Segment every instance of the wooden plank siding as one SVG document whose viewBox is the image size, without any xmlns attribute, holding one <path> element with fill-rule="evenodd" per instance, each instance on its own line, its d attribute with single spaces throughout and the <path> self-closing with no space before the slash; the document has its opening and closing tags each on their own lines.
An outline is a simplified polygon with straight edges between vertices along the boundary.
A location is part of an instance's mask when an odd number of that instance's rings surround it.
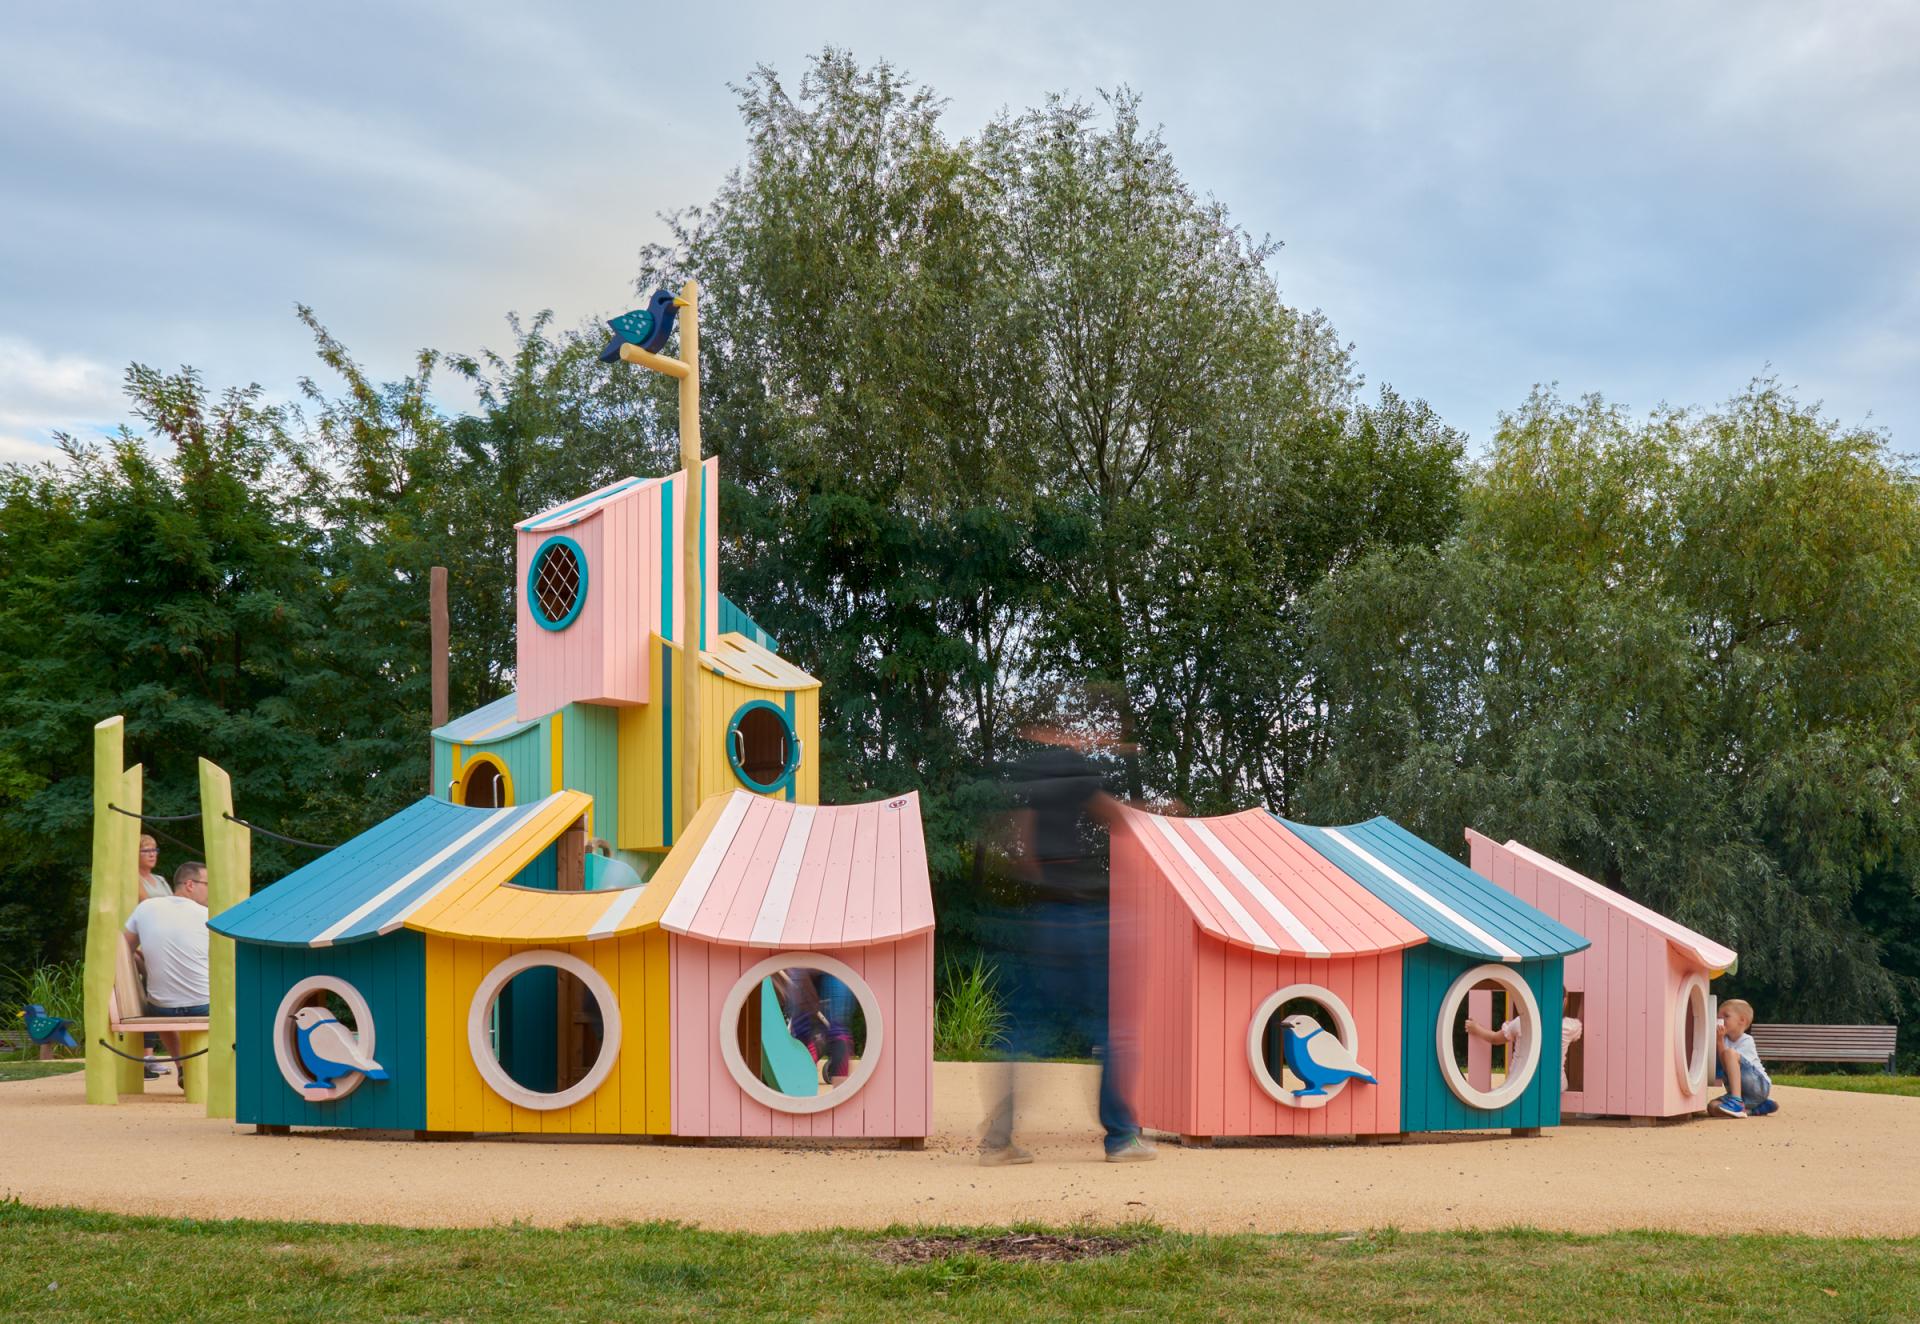
<svg viewBox="0 0 1920 1324">
<path fill-rule="evenodd" d="M 1440 1066 L 1437 1033 L 1439 1010 L 1450 986 L 1461 975 L 1485 962 L 1428 945 L 1407 949 L 1402 955 L 1403 1014 L 1401 1130 L 1409 1132 L 1557 1126 L 1560 1116 L 1560 1093 L 1554 1056 L 1550 1048 L 1523 1095 L 1503 1108 L 1488 1110 L 1463 1103 L 1447 1085 Z M 1562 959 L 1546 958 L 1507 966 L 1526 981 L 1544 1011 L 1562 1005 Z"/>
</svg>

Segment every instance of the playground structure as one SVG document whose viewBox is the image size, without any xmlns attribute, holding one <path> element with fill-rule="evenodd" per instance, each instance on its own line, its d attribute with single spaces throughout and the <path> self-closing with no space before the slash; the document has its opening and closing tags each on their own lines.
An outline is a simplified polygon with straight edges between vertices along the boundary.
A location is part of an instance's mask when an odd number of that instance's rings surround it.
<svg viewBox="0 0 1920 1324">
<path fill-rule="evenodd" d="M 619 342 L 608 351 L 680 382 L 682 469 L 661 479 L 625 478 L 518 524 L 516 693 L 449 722 L 435 711 L 432 794 L 252 896 L 224 774 L 202 762 L 203 821 L 210 858 L 213 966 L 211 1040 L 233 1047 L 204 1055 L 224 1115 L 274 1131 L 297 1125 L 405 1130 L 424 1136 L 496 1131 L 612 1135 L 861 1135 L 920 1142 L 931 1124 L 933 915 L 917 796 L 853 806 L 818 807 L 818 681 L 778 656 L 774 639 L 718 593 L 718 463 L 699 456 L 697 285 L 679 295 L 680 358 Z M 89 1100 L 103 1103 L 139 1087 L 138 1030 L 92 996 L 99 972 L 111 973 L 133 887 L 140 769 L 122 769 L 115 718 L 112 747 L 97 750 L 95 892 L 89 932 L 88 1037 L 116 1032 L 123 1059 L 89 1055 Z M 790 988 L 847 988 L 849 1026 L 791 1014 L 775 991 L 776 976 Z M 813 1056 L 826 1038 L 853 1045 L 847 1076 L 829 1080 Z M 139 1000 L 138 982 L 122 976 L 121 1004 Z M 444 638 L 444 606 L 435 600 L 435 640 Z M 208 1097 L 188 1073 L 188 1098 Z"/>
<path fill-rule="evenodd" d="M 1555 1075 L 1564 960 L 1587 946 L 1584 939 L 1384 818 L 1339 828 L 1308 827 L 1256 810 L 1215 818 L 1177 819 L 1127 809 L 1113 832 L 1113 1014 L 1156 1050 L 1136 1089 L 1141 1124 L 1199 1143 L 1216 1136 L 1325 1135 L 1394 1136 L 1415 1132 L 1506 1128 L 1524 1134 L 1559 1123 L 1560 1101 Z M 1471 1082 L 1461 1062 L 1466 997 L 1487 986 L 1509 993 L 1523 1021 L 1523 1047 L 1498 1082 Z M 1307 1016 L 1368 1074 L 1312 1088 L 1284 1042 L 1287 1015 Z"/>
<path fill-rule="evenodd" d="M 1566 960 L 1567 1013 L 1582 1022 L 1584 1032 L 1567 1053 L 1567 1086 L 1560 1103 L 1564 1112 L 1648 1120 L 1700 1113 L 1706 1108 L 1713 1079 L 1713 1048 L 1717 1001 L 1709 989 L 1712 980 L 1735 967 L 1736 952 L 1511 839 L 1503 845 L 1471 829 L 1466 832 L 1472 869 L 1501 888 L 1588 938 L 1591 946 Z M 1484 1078 L 1491 1067 L 1483 1050 L 1476 1055 L 1472 1074 Z M 1493 1015 L 1491 994 L 1476 994 L 1482 1019 Z"/>
</svg>

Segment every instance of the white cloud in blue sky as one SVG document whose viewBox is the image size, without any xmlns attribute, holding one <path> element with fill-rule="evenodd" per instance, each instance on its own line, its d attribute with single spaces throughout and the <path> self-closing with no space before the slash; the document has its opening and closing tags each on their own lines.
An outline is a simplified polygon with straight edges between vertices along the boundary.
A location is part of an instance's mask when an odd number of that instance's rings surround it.
<svg viewBox="0 0 1920 1324">
<path fill-rule="evenodd" d="M 200 366 L 214 387 L 253 380 L 283 398 L 316 366 L 291 306 L 307 301 L 376 376 L 403 373 L 421 346 L 463 351 L 507 342 L 504 313 L 552 308 L 564 323 L 619 310 L 660 211 L 705 201 L 742 153 L 731 83 L 764 62 L 793 77 L 824 43 L 892 62 L 947 96 L 949 132 L 966 136 L 998 110 L 1130 83 L 1197 188 L 1220 197 L 1247 228 L 1285 241 L 1273 271 L 1292 302 L 1325 310 L 1371 380 L 1426 399 L 1477 439 L 1537 381 L 1634 405 L 1718 402 L 1766 367 L 1846 421 L 1880 423 L 1911 448 L 1920 410 L 1920 8 L 1905 3 L 1537 5 L 1048 5 L 712 5 L 691 16 L 629 5 L 42 6 L 0 23 L 0 460 L 34 454 L 56 429 L 106 428 L 126 417 L 117 381 L 128 360 Z"/>
</svg>

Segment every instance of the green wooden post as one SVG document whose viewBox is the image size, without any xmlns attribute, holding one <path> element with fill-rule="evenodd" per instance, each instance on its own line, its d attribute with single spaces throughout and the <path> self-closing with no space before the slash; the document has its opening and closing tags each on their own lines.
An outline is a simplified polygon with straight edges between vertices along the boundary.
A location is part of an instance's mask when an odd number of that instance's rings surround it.
<svg viewBox="0 0 1920 1324">
<path fill-rule="evenodd" d="M 198 764 L 203 839 L 207 853 L 209 918 L 250 896 L 250 831 L 230 819 L 233 806 L 229 774 L 203 757 Z M 236 1102 L 236 1068 L 234 1046 L 236 1041 L 235 952 L 233 940 L 216 933 L 209 934 L 210 1027 L 204 1077 L 208 1117 L 234 1118 Z"/>
<path fill-rule="evenodd" d="M 109 809 L 113 803 L 137 815 L 142 805 L 142 770 L 124 767 L 124 718 L 116 716 L 97 723 L 94 729 L 94 818 L 91 886 L 83 986 L 84 1004 L 86 1098 L 90 1104 L 115 1104 L 120 1094 L 140 1092 L 144 1086 L 141 1066 L 110 1054 L 98 1046 L 102 1040 L 138 1057 L 141 1035 L 113 1036 L 109 1031 L 109 1005 L 123 925 L 137 890 L 139 821 Z"/>
</svg>

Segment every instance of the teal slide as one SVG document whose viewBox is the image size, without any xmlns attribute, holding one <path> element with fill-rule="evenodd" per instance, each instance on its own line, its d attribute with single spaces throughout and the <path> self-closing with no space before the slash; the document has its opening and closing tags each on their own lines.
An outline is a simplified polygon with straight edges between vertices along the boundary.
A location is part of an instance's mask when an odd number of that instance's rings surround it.
<svg viewBox="0 0 1920 1324">
<path fill-rule="evenodd" d="M 789 1033 L 785 1014 L 776 994 L 772 977 L 767 977 L 761 983 L 761 1075 L 764 1082 L 781 1093 L 793 1097 L 811 1097 L 818 1093 L 819 1086 L 817 1066 L 809 1050 Z"/>
</svg>

